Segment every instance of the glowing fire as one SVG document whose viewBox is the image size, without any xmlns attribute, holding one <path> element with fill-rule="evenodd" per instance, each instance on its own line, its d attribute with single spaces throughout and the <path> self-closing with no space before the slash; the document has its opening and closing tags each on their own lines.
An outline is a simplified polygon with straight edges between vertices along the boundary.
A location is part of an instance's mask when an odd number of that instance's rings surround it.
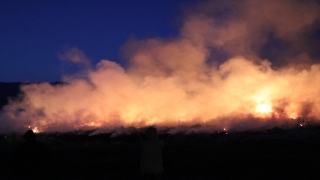
<svg viewBox="0 0 320 180">
<path fill-rule="evenodd" d="M 39 129 L 38 128 L 38 127 L 31 128 L 31 126 L 28 126 L 28 129 L 30 129 L 35 133 L 40 133 Z"/>
<path fill-rule="evenodd" d="M 272 108 L 270 104 L 258 104 L 256 107 L 256 112 L 261 113 L 271 113 L 272 112 Z"/>
</svg>

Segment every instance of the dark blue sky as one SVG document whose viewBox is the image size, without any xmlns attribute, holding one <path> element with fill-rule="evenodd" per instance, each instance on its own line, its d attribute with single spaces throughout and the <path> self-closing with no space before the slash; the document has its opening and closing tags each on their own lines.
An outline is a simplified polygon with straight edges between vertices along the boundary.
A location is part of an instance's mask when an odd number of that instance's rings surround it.
<svg viewBox="0 0 320 180">
<path fill-rule="evenodd" d="M 177 37 L 182 24 L 182 11 L 187 14 L 191 7 L 197 13 L 198 3 L 206 0 L 136 0 L 132 1 L 127 0 L 34 0 L 30 1 L 20 0 L 0 0 L 0 82 L 46 82 L 60 81 L 62 76 L 73 74 L 78 70 L 78 66 L 59 60 L 58 55 L 75 46 L 86 54 L 94 65 L 104 58 L 125 65 L 121 55 L 121 48 L 129 38 L 145 39 L 156 37 L 164 38 Z M 222 22 L 220 27 L 215 28 L 219 40 L 226 40 L 221 36 L 236 38 L 231 42 L 246 42 L 250 45 L 244 49 L 252 49 L 260 58 L 270 60 L 275 67 L 290 63 L 300 63 L 306 60 L 295 58 L 304 53 L 311 57 L 312 61 L 319 62 L 320 58 L 319 46 L 320 42 L 320 30 L 319 15 L 314 14 L 315 22 L 307 26 L 303 26 L 305 20 L 297 18 L 303 15 L 302 10 L 305 6 L 312 10 L 308 3 L 292 6 L 300 1 L 282 1 L 286 5 L 277 13 L 282 15 L 280 24 L 271 13 L 258 13 L 256 18 L 251 18 L 250 11 L 241 11 L 245 9 L 264 9 L 264 11 L 273 11 L 271 7 L 277 0 L 263 5 L 252 3 L 256 1 L 217 1 L 213 0 L 208 3 L 210 7 L 204 6 L 199 11 L 217 20 L 215 26 Z M 254 39 L 237 39 L 238 36 L 233 37 L 232 25 L 247 22 L 249 34 L 256 34 L 258 38 L 264 33 L 265 42 Z M 234 49 L 239 48 L 234 52 L 241 52 L 242 48 L 247 43 L 235 44 L 224 47 L 220 46 L 210 49 L 213 60 L 225 59 L 234 45 Z M 292 32 L 295 32 L 295 36 L 281 36 L 283 25 L 294 21 L 298 28 L 291 27 Z M 260 27 L 270 27 L 264 31 L 254 25 L 260 23 Z M 221 6 L 222 2 L 229 2 L 227 7 Z M 311 0 L 307 2 L 319 2 Z M 283 32 L 291 32 L 290 29 Z M 301 32 L 296 30 L 301 28 Z"/>
<path fill-rule="evenodd" d="M 120 48 L 131 37 L 142 39 L 150 37 L 171 37 L 177 34 L 179 29 L 177 19 L 181 13 L 181 3 L 190 3 L 194 0 L 167 0 L 163 1 L 157 0 L 152 1 L 140 0 L 131 1 L 125 0 L 99 0 L 91 1 L 87 0 L 67 1 L 62 0 L 56 1 L 51 0 L 45 1 L 37 0 L 31 1 L 19 0 L 2 0 L 0 3 L 0 82 L 43 81 L 59 81 L 62 75 L 71 73 L 72 67 L 59 60 L 57 55 L 67 48 L 77 47 L 81 50 L 91 59 L 94 65 L 102 59 L 107 59 L 121 63 Z"/>
</svg>

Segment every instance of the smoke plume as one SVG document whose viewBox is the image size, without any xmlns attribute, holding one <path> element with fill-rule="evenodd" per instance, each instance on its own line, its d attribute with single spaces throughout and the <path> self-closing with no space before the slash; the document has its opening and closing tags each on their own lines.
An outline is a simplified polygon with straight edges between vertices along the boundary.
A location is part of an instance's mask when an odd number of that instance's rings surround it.
<svg viewBox="0 0 320 180">
<path fill-rule="evenodd" d="M 281 125 L 285 122 L 293 122 L 299 117 L 320 120 L 320 55 L 316 50 L 319 46 L 320 5 L 315 1 L 283 0 L 267 0 L 263 1 L 243 0 L 241 1 L 208 1 L 195 4 L 183 10 L 183 21 L 180 33 L 177 37 L 169 39 L 156 38 L 139 40 L 131 39 L 123 46 L 122 51 L 127 63 L 125 68 L 110 60 L 102 60 L 93 68 L 85 72 L 85 77 L 71 76 L 65 79 L 66 83 L 53 86 L 48 83 L 33 84 L 22 86 L 23 101 L 12 101 L 2 109 L 0 132 L 18 131 L 29 126 L 36 127 L 41 131 L 63 131 L 92 127 L 141 127 L 150 125 L 176 127 L 199 125 L 206 131 L 224 129 L 244 130 Z M 63 59 L 68 59 L 76 63 L 90 64 L 84 53 L 74 48 L 59 57 Z"/>
</svg>

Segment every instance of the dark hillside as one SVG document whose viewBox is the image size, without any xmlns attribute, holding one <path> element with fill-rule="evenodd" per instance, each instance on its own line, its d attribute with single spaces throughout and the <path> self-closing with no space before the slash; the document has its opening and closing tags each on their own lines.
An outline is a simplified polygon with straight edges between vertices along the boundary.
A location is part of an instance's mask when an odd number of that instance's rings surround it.
<svg viewBox="0 0 320 180">
<path fill-rule="evenodd" d="M 17 97 L 17 96 L 20 92 L 20 85 L 24 83 L 15 82 L 3 83 L 5 82 L 0 82 L 0 108 L 1 108 L 8 103 L 8 99 L 11 98 Z"/>
<path fill-rule="evenodd" d="M 20 86 L 22 85 L 31 84 L 33 83 L 29 83 L 13 82 L 0 82 L 0 110 L 4 105 L 8 104 L 9 97 L 10 98 L 17 98 L 19 93 L 21 93 L 20 90 Z M 56 85 L 63 84 L 62 82 L 52 82 L 51 85 Z M 33 82 L 36 83 L 40 83 L 38 82 Z"/>
<path fill-rule="evenodd" d="M 252 132 L 200 134 L 160 134 L 160 138 L 166 143 L 163 152 L 163 159 L 164 171 L 162 175 L 162 180 L 209 180 L 213 179 L 226 180 L 232 180 L 243 179 L 247 180 L 276 179 L 319 179 L 320 146 L 319 135 L 319 126 L 305 128 L 298 128 L 289 130 L 275 129 L 259 132 Z M 38 140 L 47 145 L 51 153 L 50 162 L 43 171 L 45 179 L 106 179 L 115 180 L 140 179 L 139 168 L 140 154 L 139 141 L 143 132 L 113 137 L 109 134 L 101 134 L 94 136 L 89 135 L 94 131 L 76 131 L 74 132 L 38 134 Z M 0 140 L 0 179 L 12 179 L 15 175 L 16 166 L 12 162 L 15 145 L 18 135 L 11 134 Z"/>
</svg>

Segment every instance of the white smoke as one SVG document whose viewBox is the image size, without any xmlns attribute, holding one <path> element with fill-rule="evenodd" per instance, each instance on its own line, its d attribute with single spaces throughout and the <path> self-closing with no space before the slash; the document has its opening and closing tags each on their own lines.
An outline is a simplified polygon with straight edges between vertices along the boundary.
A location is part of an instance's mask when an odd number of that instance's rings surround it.
<svg viewBox="0 0 320 180">
<path fill-rule="evenodd" d="M 87 70 L 83 72 L 82 76 L 69 76 L 64 79 L 65 84 L 53 86 L 48 83 L 34 84 L 21 87 L 24 97 L 23 101 L 12 101 L 2 110 L 0 132 L 17 131 L 29 126 L 38 128 L 43 131 L 65 131 L 79 128 L 118 127 L 141 127 L 150 125 L 183 127 L 199 124 L 205 128 L 194 128 L 194 131 L 209 131 L 222 128 L 244 130 L 279 125 L 289 118 L 302 116 L 320 120 L 320 83 L 320 66 L 318 57 L 313 57 L 308 50 L 316 48 L 311 44 L 303 43 L 306 38 L 305 33 L 316 26 L 319 21 L 320 5 L 313 1 L 262 1 L 246 0 L 244 1 L 211 1 L 200 3 L 185 11 L 184 22 L 179 36 L 168 40 L 159 38 L 140 40 L 129 40 L 122 49 L 125 57 L 128 61 L 128 65 L 125 69 L 116 63 L 109 60 L 102 60 L 92 69 L 89 60 L 82 51 L 76 48 L 70 50 L 59 56 L 62 59 L 85 64 Z M 261 54 L 270 42 L 270 37 L 286 44 L 279 56 L 279 50 L 269 54 L 273 59 L 263 59 Z M 272 106 L 273 115 L 257 113 L 256 107 L 260 104 Z M 273 66 L 271 62 L 278 62 L 281 66 Z M 220 58 L 215 57 L 217 52 L 223 54 Z"/>
</svg>

